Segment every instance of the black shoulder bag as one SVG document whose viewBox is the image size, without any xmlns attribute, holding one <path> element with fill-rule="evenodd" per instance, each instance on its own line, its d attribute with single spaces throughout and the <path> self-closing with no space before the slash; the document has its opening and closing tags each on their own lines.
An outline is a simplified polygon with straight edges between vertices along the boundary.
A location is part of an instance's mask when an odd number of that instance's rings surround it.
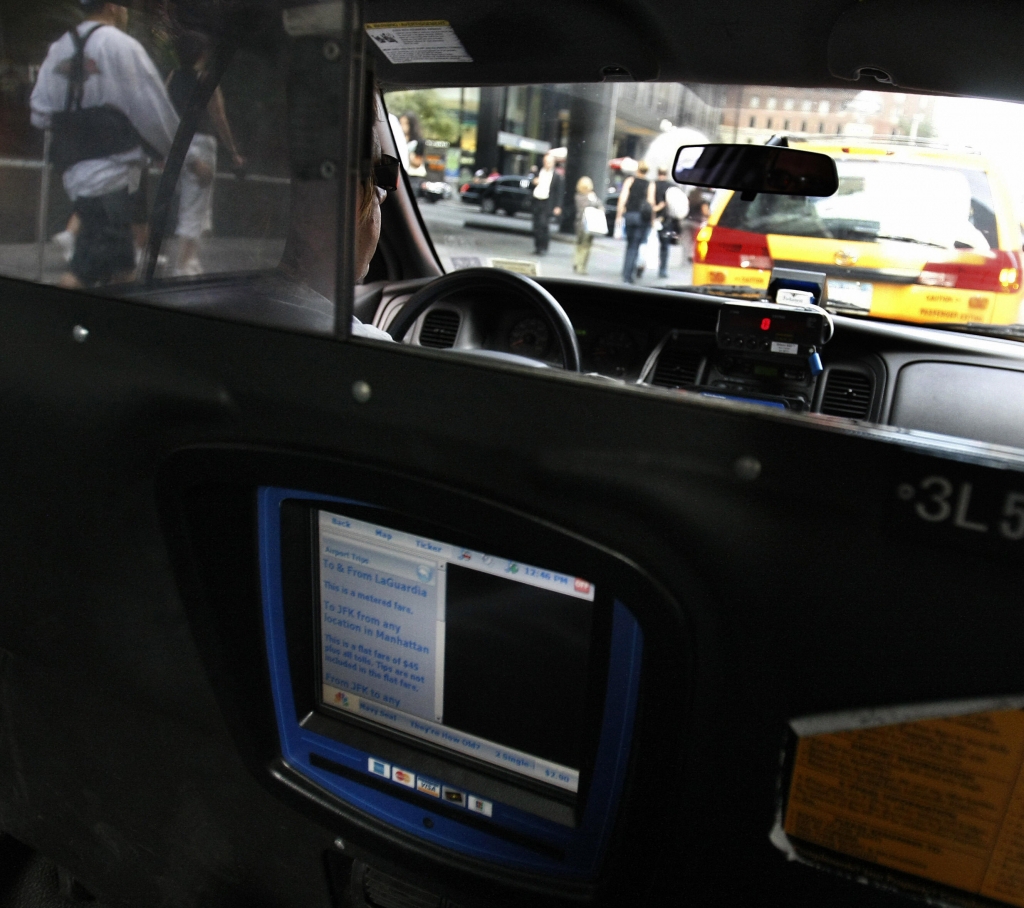
<svg viewBox="0 0 1024 908">
<path fill-rule="evenodd" d="M 75 164 L 85 160 L 105 158 L 128 151 L 142 144 L 141 138 L 129 119 L 123 112 L 111 106 L 82 107 L 85 83 L 87 78 L 85 48 L 89 39 L 103 24 L 99 24 L 82 36 L 76 28 L 69 31 L 75 45 L 75 54 L 70 62 L 69 81 L 64 110 L 53 115 L 52 121 L 53 141 L 52 163 L 61 174 Z"/>
</svg>

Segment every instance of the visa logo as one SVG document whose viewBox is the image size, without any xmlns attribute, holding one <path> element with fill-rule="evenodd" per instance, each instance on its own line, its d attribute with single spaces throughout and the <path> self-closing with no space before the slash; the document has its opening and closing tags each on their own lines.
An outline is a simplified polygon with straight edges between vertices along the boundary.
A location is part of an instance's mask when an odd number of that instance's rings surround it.
<svg viewBox="0 0 1024 908">
<path fill-rule="evenodd" d="M 441 786 L 439 782 L 419 777 L 416 782 L 416 789 L 420 792 L 435 798 L 441 798 Z"/>
</svg>

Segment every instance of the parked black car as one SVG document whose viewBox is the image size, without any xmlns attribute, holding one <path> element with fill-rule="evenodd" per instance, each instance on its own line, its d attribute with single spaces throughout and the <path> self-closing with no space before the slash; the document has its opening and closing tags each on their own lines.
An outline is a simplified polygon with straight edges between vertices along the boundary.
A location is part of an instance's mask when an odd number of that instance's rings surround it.
<svg viewBox="0 0 1024 908">
<path fill-rule="evenodd" d="M 529 211 L 532 203 L 531 179 L 529 175 L 509 175 L 500 177 L 484 185 L 480 195 L 481 211 L 485 213 L 503 212 L 510 216 L 522 211 Z"/>
<path fill-rule="evenodd" d="M 451 198 L 452 192 L 451 187 L 445 182 L 441 180 L 430 180 L 424 179 L 419 184 L 416 190 L 417 197 L 428 202 L 435 203 L 439 200 Z"/>
<path fill-rule="evenodd" d="M 462 184 L 459 192 L 461 201 L 465 203 L 474 204 L 479 204 L 482 193 L 487 184 L 485 180 L 475 178 Z"/>
</svg>

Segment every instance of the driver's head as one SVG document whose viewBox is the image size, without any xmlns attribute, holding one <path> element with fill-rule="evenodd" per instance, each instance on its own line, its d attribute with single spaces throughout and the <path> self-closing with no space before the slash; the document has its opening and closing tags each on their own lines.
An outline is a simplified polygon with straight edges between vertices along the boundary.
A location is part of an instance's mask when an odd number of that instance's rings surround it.
<svg viewBox="0 0 1024 908">
<path fill-rule="evenodd" d="M 291 214 L 288 237 L 280 266 L 285 273 L 328 298 L 335 299 L 337 256 L 338 179 L 327 180 L 293 179 L 291 187 Z M 373 105 L 374 115 L 367 121 L 362 166 L 367 173 L 360 179 L 356 202 L 354 277 L 357 282 L 364 279 L 377 246 L 381 226 L 380 206 L 386 194 L 373 174 L 374 170 L 397 172 L 397 159 L 391 158 L 382 165 L 381 146 L 375 131 L 376 122 L 385 119 L 378 100 Z"/>
<path fill-rule="evenodd" d="M 123 30 L 127 29 L 128 19 L 128 8 L 118 3 L 107 2 L 107 0 L 80 0 L 80 7 L 87 18 L 113 25 Z"/>
<path fill-rule="evenodd" d="M 357 203 L 356 242 L 354 278 L 359 282 L 365 278 L 378 243 L 381 223 L 380 206 L 386 198 L 386 190 L 379 187 L 372 171 L 360 181 Z M 375 131 L 371 135 L 371 165 L 376 168 L 381 162 L 381 146 Z M 370 130 L 375 125 L 371 121 Z"/>
</svg>

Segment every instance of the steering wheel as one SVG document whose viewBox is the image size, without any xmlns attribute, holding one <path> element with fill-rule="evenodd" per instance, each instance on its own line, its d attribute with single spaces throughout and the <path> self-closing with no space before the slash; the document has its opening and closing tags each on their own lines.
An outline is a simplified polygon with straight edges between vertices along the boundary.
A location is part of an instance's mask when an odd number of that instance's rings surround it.
<svg viewBox="0 0 1024 908">
<path fill-rule="evenodd" d="M 552 329 L 559 344 L 563 365 L 566 370 L 579 372 L 581 367 L 581 355 L 575 331 L 566 313 L 552 295 L 532 279 L 522 275 L 499 269 L 481 267 L 455 271 L 433 281 L 416 292 L 406 303 L 387 329 L 392 338 L 400 342 L 419 316 L 433 304 L 454 294 L 482 290 L 490 293 L 508 291 L 533 305 Z"/>
</svg>

